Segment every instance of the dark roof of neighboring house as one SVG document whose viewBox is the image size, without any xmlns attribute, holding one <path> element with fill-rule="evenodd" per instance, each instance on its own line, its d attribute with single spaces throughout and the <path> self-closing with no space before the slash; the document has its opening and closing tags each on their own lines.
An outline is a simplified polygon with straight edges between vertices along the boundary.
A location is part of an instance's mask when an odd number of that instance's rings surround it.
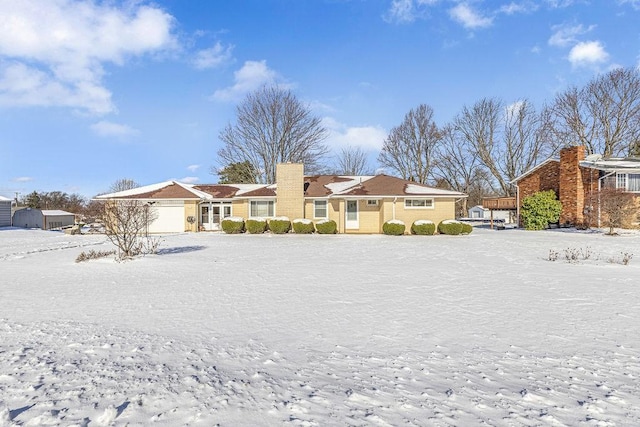
<svg viewBox="0 0 640 427">
<path fill-rule="evenodd" d="M 196 195 L 185 188 L 175 183 L 171 183 L 164 187 L 146 192 L 128 196 L 123 196 L 120 198 L 143 199 L 199 199 Z"/>
<path fill-rule="evenodd" d="M 344 182 L 353 181 L 353 178 L 343 176 L 331 175 L 319 175 L 317 176 L 313 176 L 305 177 L 305 196 L 310 197 L 325 197 L 331 195 L 332 191 L 326 186 L 329 184 Z"/>
<path fill-rule="evenodd" d="M 194 188 L 198 190 L 203 191 L 211 195 L 215 198 L 231 198 L 237 193 L 239 189 L 231 185 L 223 184 L 207 184 L 203 185 L 195 185 Z"/>
</svg>

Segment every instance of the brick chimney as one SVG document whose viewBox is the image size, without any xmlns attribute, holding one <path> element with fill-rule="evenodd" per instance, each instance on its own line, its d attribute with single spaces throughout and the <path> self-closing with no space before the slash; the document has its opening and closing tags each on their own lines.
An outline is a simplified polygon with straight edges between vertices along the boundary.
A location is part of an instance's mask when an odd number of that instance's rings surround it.
<svg viewBox="0 0 640 427">
<path fill-rule="evenodd" d="M 304 165 L 300 163 L 284 163 L 276 165 L 276 182 L 277 186 L 276 193 L 276 216 L 288 216 L 292 221 L 297 218 L 304 218 Z"/>
<path fill-rule="evenodd" d="M 560 223 L 563 224 L 569 223 L 574 225 L 584 223 L 584 191 L 582 174 L 579 162 L 585 159 L 585 150 L 584 146 L 574 146 L 565 148 L 560 151 L 560 163 L 559 167 L 560 171 L 559 182 L 559 199 L 562 204 L 562 211 L 560 215 Z"/>
</svg>

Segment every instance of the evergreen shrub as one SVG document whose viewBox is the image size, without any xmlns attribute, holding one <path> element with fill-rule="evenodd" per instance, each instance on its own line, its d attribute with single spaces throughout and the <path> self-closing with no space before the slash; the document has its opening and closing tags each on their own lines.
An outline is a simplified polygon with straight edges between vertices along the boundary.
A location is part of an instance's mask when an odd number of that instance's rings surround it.
<svg viewBox="0 0 640 427">
<path fill-rule="evenodd" d="M 557 200 L 555 190 L 548 190 L 535 193 L 523 199 L 522 207 L 520 212 L 525 230 L 541 230 L 547 228 L 549 224 L 558 222 L 562 208 L 561 202 Z"/>
<path fill-rule="evenodd" d="M 248 218 L 245 225 L 246 227 L 246 231 L 251 234 L 259 234 L 264 233 L 267 229 L 267 220 L 263 218 Z"/>
<path fill-rule="evenodd" d="M 465 223 L 461 223 L 462 225 L 462 229 L 461 234 L 469 234 L 473 232 L 473 226 L 469 224 Z"/>
<path fill-rule="evenodd" d="M 245 232 L 245 223 L 243 218 L 239 217 L 228 217 L 223 219 L 221 225 L 224 232 L 228 234 L 237 234 Z"/>
<path fill-rule="evenodd" d="M 415 235 L 434 235 L 436 227 L 434 222 L 428 220 L 417 220 L 412 224 L 411 229 L 411 233 Z"/>
<path fill-rule="evenodd" d="M 312 220 L 307 219 L 295 219 L 292 224 L 293 231 L 297 234 L 310 234 L 316 231 Z"/>
<path fill-rule="evenodd" d="M 440 234 L 453 235 L 458 235 L 462 233 L 463 226 L 461 222 L 454 220 L 442 220 L 438 225 L 437 229 Z"/>
<path fill-rule="evenodd" d="M 277 217 L 270 220 L 268 227 L 271 232 L 275 234 L 284 234 L 288 233 L 291 229 L 291 221 L 286 217 Z"/>
<path fill-rule="evenodd" d="M 383 225 L 383 233 L 386 235 L 394 235 L 398 236 L 404 234 L 406 228 L 404 222 L 397 220 L 386 221 Z"/>
<path fill-rule="evenodd" d="M 335 234 L 337 231 L 337 225 L 335 221 L 334 220 L 330 220 L 326 219 L 328 220 L 322 220 L 316 223 L 316 231 L 320 234 Z"/>
</svg>

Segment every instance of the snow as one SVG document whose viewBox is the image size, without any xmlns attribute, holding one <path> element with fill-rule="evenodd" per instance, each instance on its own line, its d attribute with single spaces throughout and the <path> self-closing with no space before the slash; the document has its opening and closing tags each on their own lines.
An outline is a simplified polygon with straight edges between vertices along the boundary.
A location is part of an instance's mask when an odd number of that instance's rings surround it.
<svg viewBox="0 0 640 427">
<path fill-rule="evenodd" d="M 431 187 L 421 185 L 413 184 L 408 184 L 405 189 L 406 194 L 425 195 L 429 195 L 450 196 L 463 196 L 463 193 Z"/>
<path fill-rule="evenodd" d="M 345 181 L 333 182 L 324 185 L 333 195 L 337 195 L 341 193 L 346 192 L 368 180 L 373 178 L 373 176 L 340 176 L 340 178 L 349 179 Z"/>
<path fill-rule="evenodd" d="M 403 221 L 394 219 L 393 220 L 389 220 L 385 222 L 391 224 L 405 225 Z"/>
<path fill-rule="evenodd" d="M 0 228 L 0 425 L 107 425 L 276 426 L 373 425 L 444 426 L 448 425 L 543 426 L 572 425 L 640 425 L 640 336 L 637 332 L 640 309 L 640 259 L 634 258 L 625 266 L 619 260 L 640 248 L 640 234 L 629 232 L 612 238 L 599 231 L 551 230 L 538 232 L 478 229 L 468 236 L 296 235 L 200 233 L 164 235 L 160 253 L 120 264 L 109 258 L 74 263 L 79 252 L 113 248 L 102 235 L 69 236 L 59 232 Z"/>
<path fill-rule="evenodd" d="M 417 220 L 413 223 L 416 225 L 423 225 L 434 224 L 434 222 L 430 220 Z"/>
<path fill-rule="evenodd" d="M 309 225 L 307 224 L 312 224 L 313 222 L 312 220 L 303 218 L 293 219 L 293 223 L 299 223 Z"/>
<path fill-rule="evenodd" d="M 244 218 L 242 217 L 228 216 L 230 217 L 226 217 L 223 219 L 229 221 L 234 222 L 239 222 L 243 223 L 244 222 Z"/>
</svg>

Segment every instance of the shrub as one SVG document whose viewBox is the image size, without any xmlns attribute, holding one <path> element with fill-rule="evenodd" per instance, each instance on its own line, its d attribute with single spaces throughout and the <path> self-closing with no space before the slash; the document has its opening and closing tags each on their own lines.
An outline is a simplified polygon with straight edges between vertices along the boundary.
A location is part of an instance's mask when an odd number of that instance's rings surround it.
<svg viewBox="0 0 640 427">
<path fill-rule="evenodd" d="M 251 234 L 260 234 L 265 232 L 267 228 L 267 220 L 263 218 L 249 218 L 246 222 L 245 227 L 246 225 L 246 231 Z"/>
<path fill-rule="evenodd" d="M 386 235 L 394 235 L 398 236 L 404 234 L 406 228 L 404 222 L 397 220 L 386 221 L 383 225 L 383 233 Z"/>
<path fill-rule="evenodd" d="M 107 257 L 111 255 L 116 255 L 116 250 L 106 251 L 96 251 L 92 249 L 88 252 L 83 252 L 77 256 L 75 262 L 77 263 L 93 259 L 97 259 Z"/>
<path fill-rule="evenodd" d="M 241 233 L 245 231 L 245 226 L 244 219 L 240 217 L 228 217 L 223 219 L 221 225 L 224 232 L 228 234 L 236 234 Z"/>
<path fill-rule="evenodd" d="M 295 233 L 300 234 L 310 234 L 316 230 L 312 221 L 308 219 L 295 219 L 292 224 L 293 229 Z"/>
<path fill-rule="evenodd" d="M 320 234 L 335 234 L 337 231 L 337 225 L 335 221 L 333 220 L 322 220 L 316 223 L 316 231 Z"/>
<path fill-rule="evenodd" d="M 453 235 L 458 235 L 462 233 L 462 223 L 458 221 L 454 220 L 442 220 L 438 225 L 437 229 L 440 234 Z"/>
<path fill-rule="evenodd" d="M 556 195 L 553 189 L 536 193 L 523 199 L 521 211 L 521 216 L 525 230 L 541 230 L 547 228 L 548 224 L 558 222 L 560 214 L 563 205 L 556 199 Z"/>
<path fill-rule="evenodd" d="M 283 234 L 288 233 L 291 229 L 291 221 L 286 217 L 277 217 L 269 220 L 269 229 L 272 233 L 277 234 Z"/>
<path fill-rule="evenodd" d="M 468 234 L 472 233 L 473 229 L 473 226 L 469 224 L 465 223 L 461 223 L 462 225 L 462 229 L 461 234 Z"/>
<path fill-rule="evenodd" d="M 432 221 L 426 220 L 417 220 L 412 224 L 411 229 L 411 233 L 417 235 L 433 235 L 435 232 L 435 225 Z"/>
</svg>

